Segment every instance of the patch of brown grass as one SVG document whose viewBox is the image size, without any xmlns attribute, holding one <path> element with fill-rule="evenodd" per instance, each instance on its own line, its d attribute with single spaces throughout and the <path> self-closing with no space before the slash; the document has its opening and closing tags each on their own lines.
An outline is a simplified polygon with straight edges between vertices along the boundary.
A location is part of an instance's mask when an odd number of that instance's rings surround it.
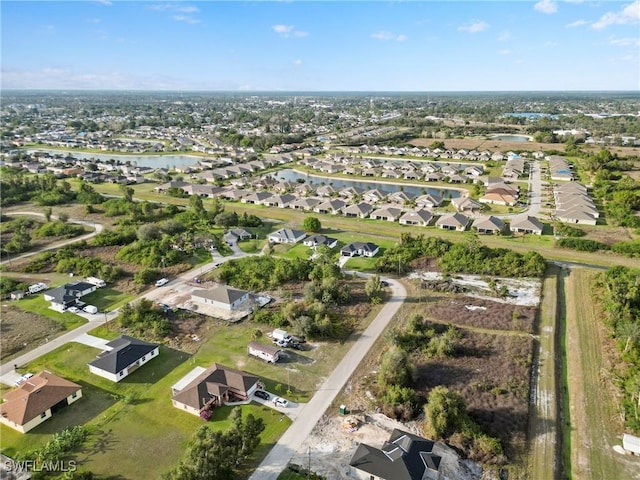
<svg viewBox="0 0 640 480">
<path fill-rule="evenodd" d="M 5 303 L 0 308 L 1 319 L 0 322 L 0 344 L 1 358 L 4 360 L 10 357 L 15 356 L 24 350 L 34 348 L 46 342 L 46 338 L 52 338 L 58 334 L 65 330 L 61 325 L 50 319 L 33 313 L 24 311 Z"/>
</svg>

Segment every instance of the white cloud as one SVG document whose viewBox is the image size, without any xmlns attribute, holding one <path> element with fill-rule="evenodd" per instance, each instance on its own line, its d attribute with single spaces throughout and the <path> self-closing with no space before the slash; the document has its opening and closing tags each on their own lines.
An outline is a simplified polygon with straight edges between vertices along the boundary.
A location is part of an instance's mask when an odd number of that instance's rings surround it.
<svg viewBox="0 0 640 480">
<path fill-rule="evenodd" d="M 385 31 L 378 31 L 378 32 L 371 34 L 370 37 L 378 40 L 387 41 L 398 41 L 400 42 L 405 41 L 409 38 L 403 34 L 395 34 L 391 32 Z"/>
<path fill-rule="evenodd" d="M 510 40 L 512 37 L 511 33 L 508 31 L 503 31 L 498 37 L 498 41 L 502 42 Z"/>
<path fill-rule="evenodd" d="M 294 65 L 299 66 L 303 64 L 303 61 L 301 59 L 297 59 L 293 61 Z"/>
<path fill-rule="evenodd" d="M 288 38 L 293 37 L 299 38 L 307 36 L 308 32 L 301 31 L 295 30 L 294 26 L 286 25 L 282 24 L 278 24 L 272 26 L 273 31 L 279 35 L 284 38 Z"/>
<path fill-rule="evenodd" d="M 557 4 L 551 0 L 542 0 L 534 5 L 534 9 L 542 13 L 548 14 L 552 14 L 557 12 Z"/>
<path fill-rule="evenodd" d="M 502 55 L 509 55 L 513 52 L 509 49 L 504 49 L 499 52 L 501 56 Z"/>
<path fill-rule="evenodd" d="M 103 4 L 101 5 L 108 6 L 112 6 L 112 2 L 109 0 L 96 0 L 96 3 Z"/>
<path fill-rule="evenodd" d="M 200 23 L 200 20 L 191 16 L 187 15 L 175 15 L 171 17 L 171 18 L 177 21 L 186 23 L 191 24 L 195 24 Z"/>
<path fill-rule="evenodd" d="M 583 26 L 588 24 L 588 22 L 584 20 L 580 19 L 580 20 L 575 21 L 565 25 L 566 28 L 573 28 Z"/>
<path fill-rule="evenodd" d="M 601 17 L 599 21 L 592 23 L 592 28 L 597 29 L 602 29 L 612 25 L 623 24 L 636 24 L 640 22 L 640 0 L 637 0 L 632 3 L 627 5 L 621 10 L 617 12 L 608 12 Z"/>
<path fill-rule="evenodd" d="M 609 39 L 609 44 L 613 46 L 620 46 L 624 47 L 629 46 L 635 46 L 640 47 L 640 38 L 636 37 L 632 37 L 618 38 L 612 35 Z"/>
<path fill-rule="evenodd" d="M 458 27 L 457 31 L 462 31 L 470 33 L 476 33 L 484 31 L 491 27 L 487 22 L 476 20 L 472 20 L 472 21 L 464 25 Z"/>
</svg>

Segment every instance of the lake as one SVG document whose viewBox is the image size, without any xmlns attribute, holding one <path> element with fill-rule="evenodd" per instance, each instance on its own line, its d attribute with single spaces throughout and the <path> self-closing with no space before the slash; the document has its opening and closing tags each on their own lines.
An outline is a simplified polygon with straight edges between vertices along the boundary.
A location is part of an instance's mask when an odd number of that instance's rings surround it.
<svg viewBox="0 0 640 480">
<path fill-rule="evenodd" d="M 43 152 L 53 156 L 57 155 L 68 156 L 78 159 L 90 159 L 99 160 L 105 162 L 112 159 L 123 164 L 129 162 L 138 166 L 157 168 L 171 168 L 179 166 L 187 166 L 194 165 L 201 160 L 206 160 L 211 158 L 188 155 L 123 155 L 111 154 L 89 153 L 58 150 L 34 149 L 29 149 L 27 153 Z"/>
<path fill-rule="evenodd" d="M 461 191 L 453 188 L 436 188 L 425 185 L 393 184 L 384 182 L 370 181 L 362 181 L 312 175 L 290 169 L 285 169 L 269 174 L 275 179 L 295 182 L 299 179 L 305 180 L 305 183 L 319 186 L 320 184 L 331 185 L 337 189 L 352 187 L 363 190 L 377 189 L 387 194 L 403 191 L 414 196 L 418 196 L 427 193 L 438 195 L 446 199 L 451 198 L 456 198 L 461 196 Z"/>
</svg>

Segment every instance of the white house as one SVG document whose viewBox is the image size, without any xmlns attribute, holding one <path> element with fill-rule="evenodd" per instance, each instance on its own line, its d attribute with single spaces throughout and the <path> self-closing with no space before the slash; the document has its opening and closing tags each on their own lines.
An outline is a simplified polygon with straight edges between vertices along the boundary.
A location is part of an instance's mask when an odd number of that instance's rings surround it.
<svg viewBox="0 0 640 480">
<path fill-rule="evenodd" d="M 224 285 L 208 290 L 195 290 L 191 295 L 192 301 L 209 305 L 229 311 L 236 310 L 238 307 L 249 299 L 250 292 L 232 288 Z"/>
<path fill-rule="evenodd" d="M 341 256 L 345 256 L 350 257 L 357 256 L 374 257 L 378 253 L 379 249 L 377 245 L 370 242 L 354 242 L 347 245 L 341 249 Z"/>
<path fill-rule="evenodd" d="M 282 351 L 282 349 L 270 345 L 266 345 L 256 342 L 250 342 L 248 346 L 248 355 L 258 358 L 265 361 L 269 363 L 276 363 L 278 360 Z"/>
<path fill-rule="evenodd" d="M 418 209 L 420 210 L 406 212 L 399 220 L 400 224 L 408 225 L 412 225 L 427 226 L 431 223 L 434 217 L 432 213 L 425 209 Z"/>
<path fill-rule="evenodd" d="M 294 230 L 287 228 L 283 228 L 272 233 L 268 237 L 269 242 L 274 243 L 296 243 L 300 241 L 306 237 L 305 232 L 301 231 Z"/>
<path fill-rule="evenodd" d="M 44 293 L 44 299 L 51 302 L 51 308 L 58 311 L 63 312 L 68 308 L 76 305 L 78 299 L 94 291 L 98 288 L 95 284 L 81 281 L 69 283 L 48 291 Z"/>
<path fill-rule="evenodd" d="M 115 382 L 119 382 L 141 366 L 147 363 L 159 355 L 159 345 L 124 335 L 121 336 L 107 343 L 104 351 L 97 356 L 97 358 L 88 364 L 90 372 Z"/>
</svg>

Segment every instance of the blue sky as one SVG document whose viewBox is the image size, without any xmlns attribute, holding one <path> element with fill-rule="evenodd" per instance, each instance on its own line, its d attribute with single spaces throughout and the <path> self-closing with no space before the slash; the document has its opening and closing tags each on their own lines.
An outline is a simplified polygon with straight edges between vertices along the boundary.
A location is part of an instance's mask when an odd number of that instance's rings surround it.
<svg viewBox="0 0 640 480">
<path fill-rule="evenodd" d="M 0 1 L 2 89 L 99 89 L 268 91 L 450 91 L 599 90 L 640 90 L 640 0 L 591 2 L 582 0 L 498 1 L 397 1 L 393 2 L 299 1 L 141 1 L 22 1 L 4 0 Z"/>
</svg>

